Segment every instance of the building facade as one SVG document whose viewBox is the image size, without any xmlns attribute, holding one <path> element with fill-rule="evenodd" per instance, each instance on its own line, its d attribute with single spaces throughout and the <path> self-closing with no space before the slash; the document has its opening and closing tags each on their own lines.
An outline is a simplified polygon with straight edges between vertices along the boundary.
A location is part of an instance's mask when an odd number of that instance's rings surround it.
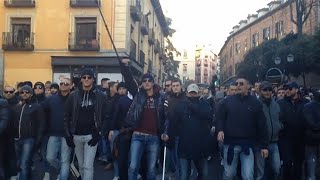
<svg viewBox="0 0 320 180">
<path fill-rule="evenodd" d="M 158 0 L 63 0 L 56 1 L 32 0 L 5 0 L 0 5 L 0 29 L 2 33 L 1 43 L 3 48 L 0 51 L 0 67 L 3 71 L 0 83 L 6 85 L 15 85 L 17 82 L 29 80 L 33 82 L 40 81 L 44 82 L 49 80 L 58 82 L 60 77 L 76 77 L 82 67 L 91 67 L 95 72 L 99 83 L 101 78 L 108 77 L 114 80 L 122 80 L 120 72 L 118 59 L 104 25 L 102 17 L 99 12 L 99 7 L 106 21 L 120 58 L 130 58 L 132 72 L 137 78 L 145 72 L 150 71 L 156 76 L 156 80 L 160 82 L 162 71 L 161 62 L 165 57 L 163 51 L 163 47 L 164 37 L 168 35 L 168 27 L 159 2 Z"/>
<path fill-rule="evenodd" d="M 258 10 L 256 14 L 248 15 L 247 19 L 239 21 L 239 24 L 233 27 L 233 31 L 231 32 L 224 45 L 221 49 L 219 54 L 220 58 L 220 66 L 221 70 L 220 77 L 222 83 L 226 80 L 235 76 L 238 63 L 244 60 L 246 53 L 251 49 L 258 46 L 264 41 L 276 38 L 277 39 L 281 39 L 291 32 L 296 33 L 297 31 L 296 25 L 291 21 L 291 17 L 290 13 L 293 12 L 293 17 L 296 17 L 295 5 L 295 1 L 292 1 L 292 11 L 290 9 L 290 5 L 289 1 L 285 0 L 279 1 L 273 1 L 268 4 L 268 8 L 263 8 Z M 311 13 L 309 17 L 305 23 L 303 29 L 304 33 L 309 34 L 314 34 L 319 23 L 319 4 L 312 8 Z"/>
<path fill-rule="evenodd" d="M 182 53 L 181 55 L 175 57 L 175 61 L 176 60 L 180 62 L 179 66 L 178 73 L 183 84 L 189 81 L 190 80 L 195 80 L 195 69 L 194 56 L 194 52 L 190 51 L 189 51 L 185 49 Z"/>
<path fill-rule="evenodd" d="M 217 75 L 218 75 L 218 68 L 219 64 L 218 60 L 218 56 L 212 52 L 210 46 L 201 45 L 197 45 L 195 51 L 194 61 L 195 65 L 195 81 L 198 83 L 210 84 L 212 81 L 212 76 Z"/>
</svg>

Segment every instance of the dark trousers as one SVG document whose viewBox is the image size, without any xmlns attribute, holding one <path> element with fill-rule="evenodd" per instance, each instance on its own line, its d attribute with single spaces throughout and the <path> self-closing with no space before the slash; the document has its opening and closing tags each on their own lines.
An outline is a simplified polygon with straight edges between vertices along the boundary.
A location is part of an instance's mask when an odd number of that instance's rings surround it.
<svg viewBox="0 0 320 180">
<path fill-rule="evenodd" d="M 5 164 L 4 159 L 5 145 L 3 141 L 4 141 L 3 138 L 0 137 L 0 179 L 5 179 L 4 164 L 4 162 Z"/>
<path fill-rule="evenodd" d="M 128 180 L 128 167 L 129 161 L 128 163 L 129 155 L 131 140 L 131 134 L 127 134 L 129 133 L 125 134 L 119 134 L 119 155 L 118 160 L 119 174 L 120 180 Z"/>
<path fill-rule="evenodd" d="M 17 172 L 17 161 L 15 151 L 14 140 L 8 136 L 3 136 L 1 137 L 0 138 L 0 179 L 7 179 L 12 176 L 16 176 Z"/>
</svg>

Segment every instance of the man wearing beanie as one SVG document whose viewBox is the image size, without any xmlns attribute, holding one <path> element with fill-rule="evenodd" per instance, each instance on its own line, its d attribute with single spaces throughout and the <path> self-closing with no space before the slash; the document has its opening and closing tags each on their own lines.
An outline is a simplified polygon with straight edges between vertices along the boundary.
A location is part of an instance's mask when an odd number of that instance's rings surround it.
<svg viewBox="0 0 320 180">
<path fill-rule="evenodd" d="M 67 145 L 72 148 L 74 148 L 77 158 L 79 165 L 80 174 L 82 179 L 89 180 L 93 180 L 94 166 L 94 161 L 96 153 L 97 148 L 97 144 L 101 138 L 103 136 L 107 134 L 107 106 L 107 98 L 99 89 L 94 86 L 94 72 L 88 68 L 84 68 L 81 73 L 81 82 L 79 86 L 75 91 L 71 93 L 66 101 L 65 106 L 65 115 L 64 115 L 66 139 Z"/>
<path fill-rule="evenodd" d="M 31 163 L 33 148 L 38 147 L 41 142 L 41 139 L 44 133 L 45 125 L 45 116 L 41 106 L 37 103 L 30 101 L 33 94 L 32 88 L 26 85 L 21 88 L 19 92 L 21 101 L 14 109 L 13 125 L 15 142 L 15 146 L 17 154 L 17 158 L 19 163 L 18 166 L 20 170 L 18 179 L 23 180 L 31 179 L 31 168 L 30 163 Z"/>
<path fill-rule="evenodd" d="M 128 173 L 129 180 L 136 180 L 138 175 L 142 158 L 145 154 L 147 165 L 147 179 L 154 180 L 156 179 L 156 162 L 160 144 L 160 134 L 163 141 L 164 140 L 166 141 L 170 138 L 167 136 L 168 124 L 169 123 L 165 123 L 164 112 L 164 98 L 160 91 L 161 89 L 159 85 L 154 84 L 154 79 L 152 75 L 147 73 L 142 76 L 142 83 L 141 88 L 135 96 L 126 118 L 127 126 L 132 128 L 133 132 L 131 141 L 130 154 L 130 163 Z"/>
<path fill-rule="evenodd" d="M 59 85 L 56 83 L 52 83 L 50 86 L 50 91 L 51 95 L 54 95 L 58 93 L 59 89 Z"/>
<path fill-rule="evenodd" d="M 32 96 L 34 102 L 40 104 L 44 101 L 45 101 L 46 96 L 45 95 L 45 87 L 43 83 L 41 82 L 37 82 L 34 84 L 33 91 L 34 89 L 34 93 L 33 98 Z"/>
</svg>

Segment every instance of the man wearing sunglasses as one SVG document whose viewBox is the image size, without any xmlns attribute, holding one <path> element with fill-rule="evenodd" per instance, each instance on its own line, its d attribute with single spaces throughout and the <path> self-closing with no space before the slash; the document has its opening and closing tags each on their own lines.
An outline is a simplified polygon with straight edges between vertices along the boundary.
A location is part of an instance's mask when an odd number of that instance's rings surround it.
<svg viewBox="0 0 320 180">
<path fill-rule="evenodd" d="M 166 81 L 165 79 L 165 88 L 164 89 L 166 93 L 173 91 L 172 90 L 172 80 L 171 79 L 167 79 Z"/>
<path fill-rule="evenodd" d="M 269 157 L 265 160 L 265 159 L 258 150 L 255 153 L 255 160 L 256 180 L 260 180 L 264 179 L 278 179 L 280 172 L 280 157 L 278 145 L 279 133 L 283 126 L 279 119 L 280 112 L 280 108 L 277 102 L 272 98 L 272 93 L 273 89 L 271 83 L 267 81 L 263 81 L 260 85 L 260 93 L 259 99 L 263 106 L 263 111 L 267 121 L 267 125 L 269 141 L 268 149 L 269 151 Z M 265 171 L 265 163 L 268 163 L 268 170 L 272 171 Z"/>
<path fill-rule="evenodd" d="M 284 179 L 297 180 L 302 178 L 302 166 L 304 159 L 304 148 L 305 144 L 304 135 L 304 124 L 303 109 L 306 101 L 299 96 L 299 85 L 295 82 L 291 82 L 285 85 L 286 89 L 287 87 L 286 97 L 277 101 L 280 106 L 280 119 L 284 126 L 279 141 L 279 145 L 280 149 L 281 157 L 283 161 L 283 175 Z"/>
<path fill-rule="evenodd" d="M 254 172 L 254 156 L 253 152 L 254 148 L 258 148 L 263 158 L 268 157 L 268 137 L 266 119 L 263 112 L 262 105 L 255 96 L 249 95 L 249 84 L 247 80 L 243 78 L 239 78 L 235 83 L 237 87 L 237 94 L 233 96 L 228 96 L 221 102 L 217 108 L 216 121 L 216 128 L 218 133 L 217 137 L 218 141 L 223 142 L 223 164 L 224 168 L 223 179 L 227 180 L 231 180 L 236 176 L 238 161 L 240 158 L 241 166 L 241 173 L 242 179 L 249 180 L 253 180 Z"/>
<path fill-rule="evenodd" d="M 98 89 L 94 84 L 94 74 L 93 70 L 88 68 L 84 68 L 81 73 L 81 82 L 78 88 L 74 92 L 70 94 L 66 101 L 65 106 L 65 113 L 64 118 L 65 124 L 66 142 L 68 146 L 75 149 L 75 151 L 79 165 L 80 174 L 82 179 L 89 180 L 93 180 L 94 166 L 94 161 L 97 149 L 97 144 L 101 138 L 103 136 L 107 135 L 108 124 L 107 119 L 108 118 L 107 111 L 107 98 L 103 92 Z"/>
<path fill-rule="evenodd" d="M 45 93 L 45 87 L 43 83 L 41 82 L 37 82 L 34 84 L 33 91 L 34 89 L 34 93 L 33 98 L 32 96 L 34 102 L 40 104 L 45 101 L 46 98 Z"/>
<path fill-rule="evenodd" d="M 46 112 L 48 112 L 48 119 L 47 134 L 49 137 L 47 145 L 46 158 L 50 165 L 56 168 L 59 172 L 59 179 L 64 180 L 68 179 L 69 172 L 70 156 L 71 149 L 70 149 L 65 140 L 64 121 L 64 106 L 65 102 L 69 95 L 72 85 L 71 80 L 67 78 L 63 78 L 60 83 L 60 89 L 58 93 L 50 96 L 43 102 L 43 107 Z M 49 174 L 49 169 L 47 166 L 46 174 Z"/>
<path fill-rule="evenodd" d="M 147 175 L 147 179 L 156 179 L 156 165 L 157 157 L 159 150 L 160 143 L 160 139 L 159 135 L 161 135 L 162 140 L 168 141 L 169 137 L 167 136 L 168 124 L 169 123 L 165 123 L 163 106 L 164 104 L 164 99 L 161 93 L 160 94 L 161 89 L 159 85 L 154 84 L 154 77 L 150 74 L 144 74 L 142 77 L 142 87 L 139 91 L 135 96 L 133 100 L 132 104 L 127 115 L 126 122 L 127 126 L 133 128 L 133 133 L 131 141 L 130 156 L 130 163 L 128 173 L 129 180 L 135 180 L 138 178 L 138 174 L 140 167 L 141 161 L 144 154 L 146 155 Z"/>
</svg>

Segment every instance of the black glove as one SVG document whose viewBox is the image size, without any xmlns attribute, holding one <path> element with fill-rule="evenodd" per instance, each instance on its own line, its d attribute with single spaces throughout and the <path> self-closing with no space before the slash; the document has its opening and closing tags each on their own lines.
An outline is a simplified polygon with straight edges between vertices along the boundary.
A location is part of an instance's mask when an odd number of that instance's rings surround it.
<svg viewBox="0 0 320 180">
<path fill-rule="evenodd" d="M 67 137 L 65 137 L 66 142 L 69 147 L 71 148 L 75 148 L 75 145 L 73 141 L 73 137 L 71 136 Z"/>
<path fill-rule="evenodd" d="M 97 144 L 101 138 L 101 137 L 98 133 L 94 133 L 92 136 L 92 138 L 88 143 L 88 145 L 92 147 L 97 145 Z"/>
</svg>

